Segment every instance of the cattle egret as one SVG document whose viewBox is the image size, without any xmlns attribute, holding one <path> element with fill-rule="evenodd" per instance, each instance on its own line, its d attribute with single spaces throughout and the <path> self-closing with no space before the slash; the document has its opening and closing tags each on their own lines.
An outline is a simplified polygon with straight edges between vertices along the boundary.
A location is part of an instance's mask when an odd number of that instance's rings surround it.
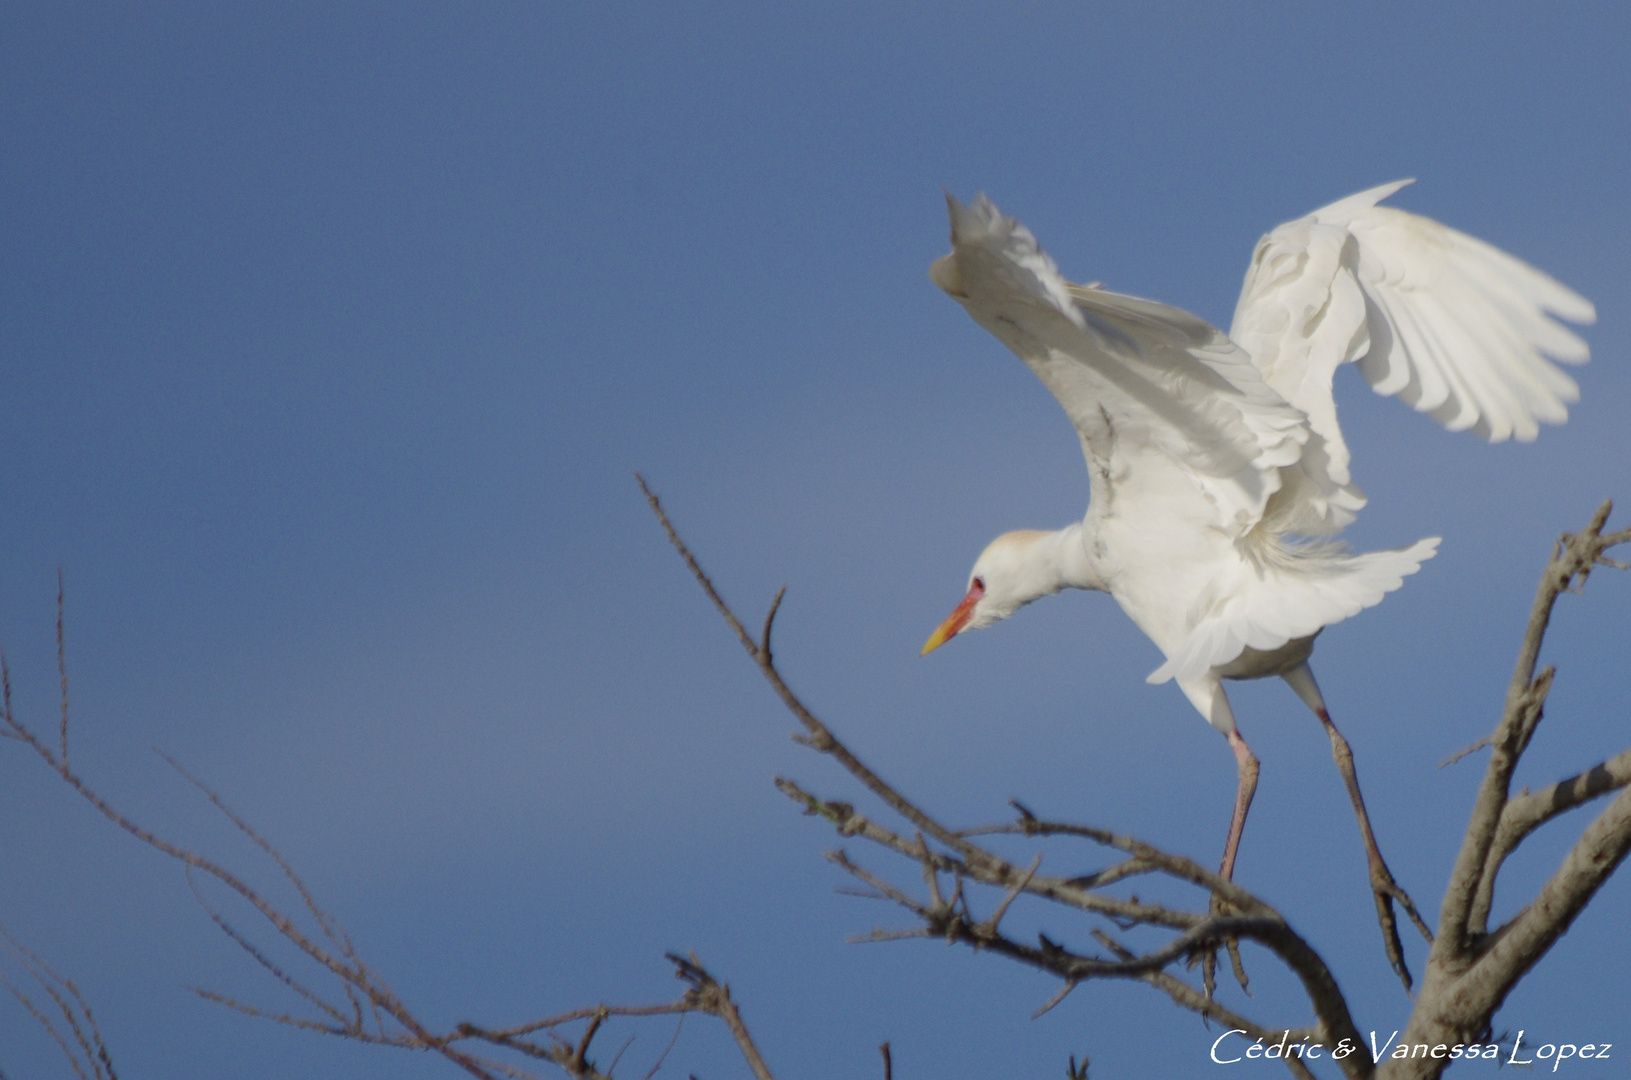
<svg viewBox="0 0 1631 1080">
<path fill-rule="evenodd" d="M 1259 765 L 1238 729 L 1221 680 L 1280 676 L 1316 714 L 1328 735 L 1359 824 L 1390 960 L 1408 986 L 1391 905 L 1394 900 L 1427 932 L 1383 861 L 1366 813 L 1348 745 L 1333 723 L 1307 661 L 1320 630 L 1379 602 L 1434 553 L 1438 539 L 1356 556 L 1330 537 L 1352 521 L 1366 500 L 1349 473 L 1350 454 L 1336 421 L 1331 379 L 1339 366 L 1353 361 L 1376 392 L 1399 397 L 1452 430 L 1470 430 L 1492 441 L 1534 439 L 1538 421 L 1562 423 L 1577 384 L 1548 359 L 1582 364 L 1588 346 L 1554 317 L 1585 325 L 1596 318 L 1591 303 L 1511 255 L 1432 220 L 1377 204 L 1409 180 L 1359 193 L 1271 231 L 1256 246 L 1229 334 L 1178 308 L 1066 281 L 1029 231 L 982 196 L 967 207 L 948 195 L 953 251 L 931 266 L 931 279 L 1023 360 L 1061 404 L 1080 436 L 1090 476 L 1090 502 L 1084 519 L 1057 531 L 1017 531 L 999 536 L 978 556 L 963 600 L 923 646 L 925 655 L 957 634 L 989 626 L 1034 600 L 1070 587 L 1108 592 L 1166 657 L 1147 681 L 1175 681 L 1197 710 L 1225 736 L 1237 759 L 1238 789 L 1220 871 L 1231 877 Z"/>
</svg>

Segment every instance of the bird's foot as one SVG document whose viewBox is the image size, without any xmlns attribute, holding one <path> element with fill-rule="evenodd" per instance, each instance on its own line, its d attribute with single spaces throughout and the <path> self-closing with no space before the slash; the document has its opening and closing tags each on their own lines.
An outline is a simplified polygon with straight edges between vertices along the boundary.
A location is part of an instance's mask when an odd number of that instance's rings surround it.
<svg viewBox="0 0 1631 1080">
<path fill-rule="evenodd" d="M 1371 859 L 1370 881 L 1387 955 L 1393 969 L 1400 978 L 1407 993 L 1412 993 L 1413 982 L 1404 958 L 1394 906 L 1396 901 L 1410 920 L 1430 945 L 1434 937 L 1419 914 L 1411 898 L 1395 881 L 1378 853 Z"/>
<path fill-rule="evenodd" d="M 1216 987 L 1217 952 L 1215 947 L 1208 947 L 1190 960 L 1189 966 L 1193 968 L 1198 960 L 1202 970 L 1203 990 L 1206 999 L 1213 999 Z M 1243 991 L 1250 997 L 1249 982 L 1240 954 L 1238 939 L 1232 937 L 1224 940 L 1223 944 L 1229 956 L 1232 973 Z M 1214 892 L 1211 901 L 1209 914 L 1218 917 L 1239 914 L 1236 909 Z"/>
</svg>

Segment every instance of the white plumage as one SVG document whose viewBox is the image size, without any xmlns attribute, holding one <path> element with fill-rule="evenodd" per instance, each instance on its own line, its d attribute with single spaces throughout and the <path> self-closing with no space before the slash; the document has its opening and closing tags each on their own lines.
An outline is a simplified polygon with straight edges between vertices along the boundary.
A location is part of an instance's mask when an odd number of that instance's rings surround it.
<svg viewBox="0 0 1631 1080">
<path fill-rule="evenodd" d="M 1336 416 L 1331 383 L 1338 367 L 1351 362 L 1378 393 L 1394 395 L 1453 430 L 1470 430 L 1490 440 L 1535 438 L 1539 422 L 1562 423 L 1578 387 L 1553 361 L 1580 363 L 1589 358 L 1586 344 L 1557 320 L 1588 324 L 1596 317 L 1590 302 L 1508 254 L 1427 218 L 1376 205 L 1409 180 L 1358 193 L 1273 230 L 1257 244 L 1229 334 L 1167 305 L 1067 282 L 1028 230 L 981 196 L 968 207 L 949 197 L 953 251 L 933 264 L 930 277 L 1025 362 L 1062 405 L 1081 438 L 1090 476 L 1091 499 L 1084 521 L 1055 532 L 1022 531 L 998 537 L 977 560 L 963 601 L 924 647 L 926 653 L 958 633 L 996 623 L 1030 601 L 1067 587 L 1106 590 L 1167 658 L 1148 681 L 1175 680 L 1202 715 L 1228 737 L 1240 764 L 1241 784 L 1223 867 L 1229 874 L 1255 782 L 1256 761 L 1240 737 L 1220 680 L 1281 675 L 1326 724 L 1341 764 L 1346 755 L 1306 662 L 1318 631 L 1377 603 L 1435 553 L 1436 537 L 1400 549 L 1354 555 L 1330 539 L 1365 505 Z M 1372 860 L 1373 887 L 1406 902 L 1376 852 L 1350 765 L 1343 768 Z"/>
</svg>

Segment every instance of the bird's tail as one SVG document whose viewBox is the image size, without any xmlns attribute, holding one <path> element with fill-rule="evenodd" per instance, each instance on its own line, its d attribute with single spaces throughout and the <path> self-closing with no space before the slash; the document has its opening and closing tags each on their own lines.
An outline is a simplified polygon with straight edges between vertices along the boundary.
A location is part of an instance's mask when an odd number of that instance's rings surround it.
<svg viewBox="0 0 1631 1080">
<path fill-rule="evenodd" d="M 1270 651 L 1353 615 L 1377 603 L 1434 554 L 1441 538 L 1431 537 L 1405 548 L 1350 555 L 1328 545 L 1301 553 L 1296 549 L 1283 549 L 1279 558 L 1255 567 L 1258 576 L 1249 587 L 1234 592 L 1207 612 L 1166 662 L 1146 679 L 1152 684 L 1200 676 L 1239 657 L 1246 648 Z"/>
</svg>

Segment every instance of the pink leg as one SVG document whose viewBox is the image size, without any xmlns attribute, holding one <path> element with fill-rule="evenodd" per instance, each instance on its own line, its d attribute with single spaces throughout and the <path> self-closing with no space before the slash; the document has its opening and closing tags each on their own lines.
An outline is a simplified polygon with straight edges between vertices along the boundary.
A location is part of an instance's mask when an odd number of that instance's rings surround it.
<svg viewBox="0 0 1631 1080">
<path fill-rule="evenodd" d="M 1432 936 L 1407 893 L 1395 882 L 1380 852 L 1359 786 L 1350 746 L 1334 724 L 1308 666 L 1304 663 L 1282 674 L 1283 678 L 1318 717 L 1330 740 L 1334 759 L 1341 774 L 1355 814 L 1366 853 L 1370 882 L 1389 960 L 1408 992 L 1413 984 L 1405 963 L 1392 904 L 1397 901 L 1426 940 L 1432 942 Z"/>
<path fill-rule="evenodd" d="M 1237 797 L 1220 871 L 1224 878 L 1231 879 L 1247 814 L 1255 793 L 1259 771 L 1259 762 L 1236 729 L 1225 733 L 1237 760 L 1238 778 Z"/>
<path fill-rule="evenodd" d="M 1389 960 L 1408 992 L 1411 988 L 1412 981 L 1404 959 L 1392 906 L 1397 901 L 1425 939 L 1431 943 L 1432 936 L 1407 893 L 1395 882 L 1378 847 L 1359 786 L 1351 749 L 1332 721 L 1326 708 L 1319 706 L 1315 711 L 1330 739 L 1334 758 L 1344 781 L 1359 827 L 1366 852 L 1370 882 Z"/>
<path fill-rule="evenodd" d="M 1238 732 L 1231 709 L 1219 679 L 1211 674 L 1197 679 L 1179 680 L 1179 687 L 1208 722 L 1225 736 L 1237 760 L 1238 778 L 1237 795 L 1220 871 L 1221 876 L 1231 880 L 1247 815 L 1255 792 L 1259 771 L 1259 762 Z M 1204 948 L 1191 962 L 1198 960 L 1202 969 L 1204 994 L 1210 999 L 1215 989 L 1216 952 Z M 1244 989 L 1248 983 L 1236 940 L 1230 939 L 1224 942 L 1236 980 Z M 1233 910 L 1214 892 L 1209 907 L 1214 916 L 1233 914 Z"/>
<path fill-rule="evenodd" d="M 1238 778 L 1237 796 L 1220 872 L 1223 877 L 1231 879 L 1247 814 L 1255 792 L 1259 771 L 1259 762 L 1238 732 L 1234 717 L 1220 680 L 1214 674 L 1199 678 L 1179 680 L 1178 685 L 1202 716 L 1226 738 L 1237 760 Z"/>
<path fill-rule="evenodd" d="M 1231 879 L 1247 814 L 1255 793 L 1260 763 L 1237 731 L 1231 727 L 1225 734 L 1237 760 L 1238 777 L 1237 796 L 1220 870 L 1221 877 Z M 1215 990 L 1216 955 L 1208 949 L 1201 957 L 1204 994 L 1211 998 Z M 1244 990 L 1248 983 L 1236 941 L 1230 938 L 1225 943 L 1236 980 Z M 1233 910 L 1214 892 L 1210 906 L 1212 915 L 1231 914 Z"/>
<path fill-rule="evenodd" d="M 1379 850 L 1359 786 L 1350 746 L 1335 726 L 1323 705 L 1315 710 L 1331 742 L 1334 759 L 1343 778 L 1362 836 L 1373 886 L 1383 880 L 1391 883 L 1392 879 Z"/>
</svg>

